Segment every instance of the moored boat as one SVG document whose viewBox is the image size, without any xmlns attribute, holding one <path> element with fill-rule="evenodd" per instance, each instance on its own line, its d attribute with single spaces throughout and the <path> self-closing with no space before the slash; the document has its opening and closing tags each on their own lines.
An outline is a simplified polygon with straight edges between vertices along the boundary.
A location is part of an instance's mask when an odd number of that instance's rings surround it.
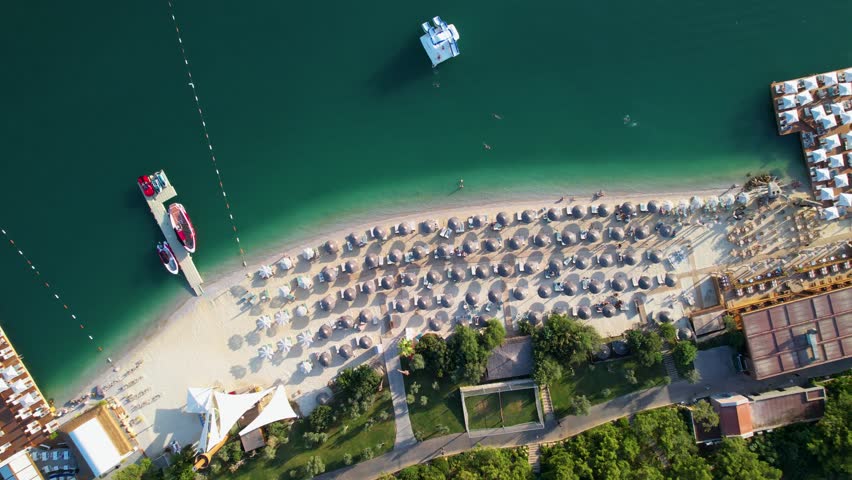
<svg viewBox="0 0 852 480">
<path fill-rule="evenodd" d="M 157 243 L 157 252 L 163 266 L 171 273 L 175 275 L 179 273 L 179 265 L 169 245 L 165 242 Z"/>
<path fill-rule="evenodd" d="M 178 238 L 188 253 L 194 253 L 196 249 L 196 237 L 194 229 L 183 205 L 178 203 L 169 204 L 169 216 L 171 224 Z"/>
<path fill-rule="evenodd" d="M 137 182 L 140 189 L 146 197 L 152 197 L 155 193 L 155 191 L 152 183 L 147 175 L 142 175 L 137 178 Z"/>
</svg>

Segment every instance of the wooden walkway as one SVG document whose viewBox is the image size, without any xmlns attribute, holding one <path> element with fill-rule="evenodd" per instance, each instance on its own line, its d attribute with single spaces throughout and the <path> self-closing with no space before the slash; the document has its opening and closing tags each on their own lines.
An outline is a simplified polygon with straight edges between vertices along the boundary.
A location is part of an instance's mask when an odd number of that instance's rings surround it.
<svg viewBox="0 0 852 480">
<path fill-rule="evenodd" d="M 180 269 L 195 294 L 199 296 L 203 294 L 203 290 L 202 286 L 203 280 L 194 264 L 190 254 L 185 249 L 172 228 L 165 203 L 177 195 L 176 191 L 173 185 L 169 184 L 168 186 L 152 197 L 147 197 L 143 195 L 154 217 L 155 221 L 160 227 L 180 266 Z"/>
</svg>

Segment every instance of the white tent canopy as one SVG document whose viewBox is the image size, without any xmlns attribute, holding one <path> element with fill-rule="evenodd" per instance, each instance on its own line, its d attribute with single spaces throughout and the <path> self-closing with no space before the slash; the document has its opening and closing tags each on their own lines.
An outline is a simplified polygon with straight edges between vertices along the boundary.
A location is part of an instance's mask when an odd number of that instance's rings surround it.
<svg viewBox="0 0 852 480">
<path fill-rule="evenodd" d="M 839 115 L 845 112 L 845 109 L 842 104 L 837 103 L 833 103 L 829 105 L 830 111 L 830 113 L 837 115 Z"/>
<path fill-rule="evenodd" d="M 841 123 L 844 125 L 848 125 L 848 124 L 852 123 L 852 113 L 848 112 L 843 112 L 845 113 L 840 114 Z"/>
<path fill-rule="evenodd" d="M 810 159 L 812 163 L 817 163 L 826 160 L 826 151 L 822 148 L 814 150 L 810 153 Z"/>
<path fill-rule="evenodd" d="M 835 72 L 830 72 L 821 75 L 821 79 L 823 83 L 824 86 L 831 86 L 837 84 L 838 82 L 837 76 Z"/>
<path fill-rule="evenodd" d="M 796 99 L 799 105 L 805 105 L 811 103 L 813 100 L 813 98 L 810 93 L 811 92 L 805 91 L 802 92 L 796 95 Z"/>
<path fill-rule="evenodd" d="M 799 116 L 797 110 L 788 110 L 779 114 L 781 119 L 788 123 L 795 123 L 799 121 Z"/>
<path fill-rule="evenodd" d="M 843 141 L 844 141 L 847 148 L 845 149 L 849 150 L 850 148 L 848 147 L 852 147 L 852 133 L 845 133 L 843 137 Z M 850 158 L 848 153 L 846 158 Z"/>
<path fill-rule="evenodd" d="M 839 218 L 839 210 L 835 207 L 831 207 L 824 209 L 823 213 L 825 220 L 834 220 Z"/>
<path fill-rule="evenodd" d="M 824 115 L 815 120 L 821 124 L 822 128 L 827 130 L 832 128 L 837 125 L 834 115 Z"/>
<path fill-rule="evenodd" d="M 239 432 L 241 436 L 271 423 L 281 420 L 298 417 L 290 404 L 285 390 L 283 386 L 279 385 L 274 390 L 271 398 L 265 407 L 260 413 L 252 422 Z"/>
<path fill-rule="evenodd" d="M 844 82 L 846 83 L 840 83 L 838 87 L 839 93 L 842 96 L 848 96 L 852 95 L 852 83 L 848 82 Z M 848 77 L 847 76 L 847 80 L 852 80 L 852 78 Z"/>
<path fill-rule="evenodd" d="M 268 265 L 263 265 L 258 269 L 258 274 L 261 278 L 265 279 L 269 279 L 273 276 L 273 272 L 272 268 Z"/>
<path fill-rule="evenodd" d="M 840 140 L 838 135 L 834 134 L 823 139 L 823 145 L 826 150 L 832 150 L 841 146 Z M 832 120 L 833 122 L 833 117 Z"/>
<path fill-rule="evenodd" d="M 185 410 L 188 413 L 205 413 L 211 410 L 213 405 L 212 400 L 213 389 L 209 387 L 189 387 L 187 393 L 187 400 Z"/>
<path fill-rule="evenodd" d="M 815 180 L 819 182 L 822 181 L 826 181 L 830 180 L 831 176 L 830 170 L 826 168 L 819 168 L 815 170 Z"/>
<path fill-rule="evenodd" d="M 91 469 L 96 478 L 114 469 L 125 458 L 134 452 L 131 451 L 122 456 L 105 430 L 99 419 L 95 417 L 87 421 L 70 432 L 69 436 Z"/>
<path fill-rule="evenodd" d="M 797 104 L 795 95 L 785 95 L 779 99 L 779 104 L 782 109 L 787 109 L 795 107 Z"/>
<path fill-rule="evenodd" d="M 797 81 L 793 80 L 789 81 L 785 81 L 783 84 L 783 89 L 784 93 L 790 94 L 794 94 L 798 92 L 798 85 Z"/>
<path fill-rule="evenodd" d="M 201 448 L 206 452 L 223 439 L 237 421 L 262 398 L 272 390 L 268 389 L 261 392 L 233 395 L 228 394 L 217 391 L 213 392 L 214 402 L 214 409 L 208 412 L 201 440 Z"/>
<path fill-rule="evenodd" d="M 820 187 L 820 200 L 827 201 L 833 200 L 835 197 L 833 189 L 831 188 L 822 187 L 821 189 Z"/>
<path fill-rule="evenodd" d="M 814 90 L 819 88 L 817 81 L 815 76 L 808 76 L 810 77 L 805 77 L 801 79 L 800 79 L 806 90 Z"/>
<path fill-rule="evenodd" d="M 841 188 L 849 186 L 849 183 L 848 174 L 839 174 L 834 177 L 834 183 L 836 188 Z"/>
<path fill-rule="evenodd" d="M 841 154 L 837 154 L 829 157 L 829 166 L 832 168 L 841 168 L 844 166 L 843 155 Z"/>
<path fill-rule="evenodd" d="M 852 194 L 846 193 L 841 193 L 838 198 L 836 205 L 847 207 L 852 207 Z"/>
</svg>

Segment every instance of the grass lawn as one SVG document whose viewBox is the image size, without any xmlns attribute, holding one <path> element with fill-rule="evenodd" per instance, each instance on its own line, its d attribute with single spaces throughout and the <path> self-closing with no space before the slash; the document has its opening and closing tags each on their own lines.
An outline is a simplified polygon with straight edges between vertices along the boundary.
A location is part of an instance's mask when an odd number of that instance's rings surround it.
<svg viewBox="0 0 852 480">
<path fill-rule="evenodd" d="M 361 461 L 361 452 L 367 447 L 372 448 L 375 457 L 393 449 L 395 434 L 393 410 L 390 392 L 386 389 L 376 400 L 370 411 L 356 419 L 344 419 L 342 425 L 349 425 L 345 434 L 340 424 L 329 429 L 327 442 L 317 447 L 308 446 L 303 438 L 307 422 L 297 422 L 291 430 L 289 442 L 278 447 L 276 458 L 270 462 L 259 458 L 250 459 L 234 475 L 224 469 L 218 478 L 262 480 L 285 478 L 290 478 L 289 471 L 295 469 L 300 471 L 296 478 L 301 478 L 301 468 L 305 465 L 311 456 L 320 456 L 325 464 L 327 472 L 344 467 L 343 456 L 347 453 L 352 455 L 355 463 Z M 371 429 L 367 430 L 363 427 L 371 417 L 375 421 Z M 378 416 L 383 411 L 388 413 L 387 420 L 381 421 Z"/>
<path fill-rule="evenodd" d="M 465 404 L 468 414 L 469 426 L 471 430 L 504 427 L 539 421 L 535 398 L 535 394 L 533 389 L 520 390 L 465 397 Z M 502 403 L 502 417 L 501 414 L 501 401 Z"/>
<path fill-rule="evenodd" d="M 595 365 L 583 365 L 576 367 L 574 375 L 565 377 L 559 382 L 550 386 L 551 397 L 556 415 L 560 417 L 567 415 L 570 408 L 572 398 L 576 395 L 584 395 L 594 405 L 632 392 L 667 384 L 665 367 L 661 363 L 648 368 L 640 365 L 631 359 L 623 359 L 599 363 Z M 637 384 L 631 384 L 625 377 L 626 369 L 634 369 Z"/>
<path fill-rule="evenodd" d="M 405 378 L 406 392 L 411 393 L 411 385 L 415 382 L 421 386 L 418 393 L 414 395 L 416 399 L 414 403 L 409 405 L 409 416 L 415 436 L 422 440 L 447 434 L 464 432 L 463 417 L 458 386 L 452 383 L 448 378 L 437 380 L 435 376 L 424 370 L 413 372 Z M 422 396 L 427 397 L 429 403 L 424 407 L 419 403 Z M 439 389 L 435 390 L 432 386 L 436 379 L 439 383 Z"/>
</svg>

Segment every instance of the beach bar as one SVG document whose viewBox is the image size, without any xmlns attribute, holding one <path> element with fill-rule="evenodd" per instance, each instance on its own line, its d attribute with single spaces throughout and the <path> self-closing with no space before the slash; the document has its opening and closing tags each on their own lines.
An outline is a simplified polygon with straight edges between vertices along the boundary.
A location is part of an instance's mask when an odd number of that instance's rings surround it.
<svg viewBox="0 0 852 480">
<path fill-rule="evenodd" d="M 150 197 L 143 195 L 154 217 L 155 221 L 161 229 L 174 255 L 180 266 L 180 269 L 195 294 L 199 296 L 203 294 L 203 290 L 202 286 L 203 280 L 194 264 L 191 256 L 182 245 L 174 231 L 170 221 L 168 212 L 165 206 L 166 202 L 177 196 L 176 190 L 173 185 L 170 183 Z"/>
<path fill-rule="evenodd" d="M 849 184 L 850 180 L 852 156 L 852 67 L 775 83 L 770 87 L 777 128 L 780 135 L 795 133 L 800 135 L 802 148 L 809 174 L 814 201 L 821 205 L 820 214 L 824 220 L 829 221 L 847 217 L 852 210 L 852 189 Z"/>
</svg>

